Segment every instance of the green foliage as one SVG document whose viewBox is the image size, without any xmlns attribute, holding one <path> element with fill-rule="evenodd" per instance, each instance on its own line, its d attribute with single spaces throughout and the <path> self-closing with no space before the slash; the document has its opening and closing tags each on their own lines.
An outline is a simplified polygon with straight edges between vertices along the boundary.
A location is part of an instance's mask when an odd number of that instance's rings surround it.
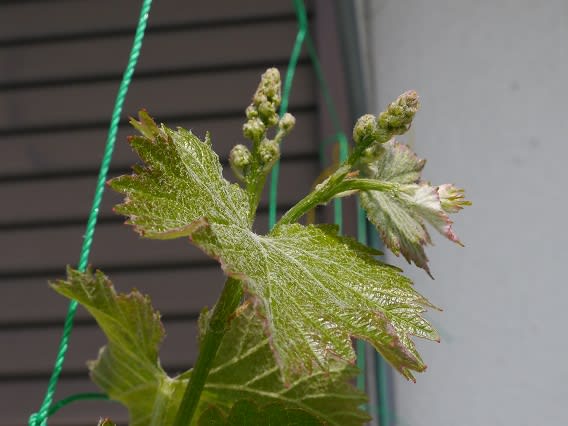
<svg viewBox="0 0 568 426">
<path fill-rule="evenodd" d="M 129 410 L 131 426 L 156 425 L 167 425 L 172 423 L 187 383 L 187 377 L 169 378 L 160 365 L 158 357 L 158 348 L 164 336 L 164 330 L 158 313 L 152 309 L 149 298 L 135 290 L 128 294 L 117 294 L 108 278 L 100 270 L 95 273 L 89 270 L 84 273 L 68 268 L 67 280 L 62 280 L 52 283 L 53 288 L 62 295 L 77 301 L 89 311 L 107 337 L 108 343 L 100 352 L 97 361 L 88 362 L 92 380 L 113 399 L 125 405 Z"/>
<path fill-rule="evenodd" d="M 420 159 L 405 145 L 392 140 L 383 144 L 376 144 L 368 148 L 360 164 L 360 169 L 363 176 L 385 183 L 395 184 L 387 191 L 361 191 L 361 203 L 372 223 L 376 225 L 386 245 L 396 254 L 402 253 L 405 258 L 429 272 L 424 246 L 431 243 L 431 238 L 425 226 L 426 221 L 451 241 L 461 244 L 452 229 L 452 222 L 447 214 L 457 212 L 461 206 L 471 204 L 463 199 L 463 192 L 450 185 L 443 185 L 441 195 L 438 188 L 420 180 L 422 170 L 425 164 L 425 160 Z"/>
<path fill-rule="evenodd" d="M 412 336 L 438 341 L 438 334 L 421 314 L 431 305 L 396 268 L 375 259 L 380 253 L 338 233 L 333 225 L 302 225 L 297 222 L 304 213 L 337 197 L 357 196 L 389 248 L 429 272 L 424 246 L 430 243 L 426 222 L 458 244 L 448 214 L 457 212 L 470 203 L 464 200 L 463 190 L 447 184 L 435 187 L 419 179 L 425 162 L 391 137 L 407 131 L 418 108 L 417 92 L 405 92 L 377 117 L 366 114 L 356 123 L 353 134 L 356 143 L 347 160 L 285 214 L 267 236 L 252 233 L 252 225 L 267 174 L 280 154 L 280 142 L 292 129 L 296 120 L 289 113 L 279 118 L 276 112 L 280 103 L 280 76 L 275 68 L 265 72 L 246 112 L 243 135 L 250 140 L 250 147 L 238 144 L 232 150 L 228 160 L 242 186 L 224 180 L 218 156 L 212 150 L 209 134 L 203 141 L 185 129 L 173 130 L 155 123 L 144 110 L 132 124 L 142 135 L 130 138 L 131 146 L 146 164 L 135 167 L 132 175 L 113 179 L 109 184 L 126 198 L 116 208 L 143 237 L 162 239 L 185 237 L 219 262 L 229 278 L 214 310 L 204 310 L 200 319 L 200 353 L 194 370 L 170 379 L 158 362 L 158 348 L 164 333 L 157 313 L 152 309 L 148 298 L 136 292 L 118 296 L 103 273 L 69 271 L 68 280 L 53 284 L 56 290 L 86 306 L 110 340 L 96 362 L 90 364 L 93 380 L 113 398 L 128 406 L 132 425 L 346 425 L 360 425 L 368 418 L 359 408 L 365 399 L 348 382 L 355 375 L 352 336 L 369 341 L 396 370 L 409 379 L 426 368 L 412 341 Z M 244 303 L 238 307 L 244 290 Z"/>
<path fill-rule="evenodd" d="M 331 358 L 353 361 L 354 357 L 350 336 L 356 336 L 372 343 L 392 365 L 407 377 L 412 378 L 410 370 L 421 371 L 425 368 L 410 339 L 410 334 L 435 340 L 439 338 L 432 327 L 420 316 L 428 302 L 413 289 L 411 283 L 394 268 L 376 261 L 372 256 L 375 252 L 351 239 L 339 236 L 333 226 L 320 226 L 284 225 L 274 234 L 264 237 L 233 225 L 210 224 L 203 221 L 197 224 L 189 237 L 211 256 L 219 259 L 226 273 L 241 279 L 258 307 L 259 314 L 266 319 L 266 327 L 286 380 L 317 368 L 327 369 Z"/>
<path fill-rule="evenodd" d="M 132 224 L 139 233 L 148 238 L 170 239 L 188 235 L 185 227 L 193 221 L 205 217 L 216 223 L 236 223 L 244 227 L 250 226 L 249 209 L 249 200 L 247 194 L 237 184 L 231 184 L 222 177 L 222 170 L 218 157 L 211 148 L 209 137 L 203 142 L 189 131 L 181 128 L 175 131 L 163 126 L 158 127 L 145 111 L 140 111 L 140 123 L 132 119 L 131 122 L 143 135 L 129 138 L 130 144 L 148 167 L 136 167 L 133 174 L 119 177 L 109 182 L 111 187 L 126 196 L 124 203 L 115 207 L 115 211 L 130 218 L 128 223 Z"/>
<path fill-rule="evenodd" d="M 164 333 L 159 315 L 151 306 L 149 299 L 135 290 L 128 294 L 117 294 L 108 278 L 101 271 L 84 273 L 68 268 L 67 280 L 56 281 L 52 285 L 57 292 L 79 302 L 92 314 L 108 339 L 108 345 L 101 350 L 98 360 L 89 363 L 92 378 L 111 398 L 124 404 L 129 409 L 130 425 L 164 426 L 172 424 L 183 395 L 183 391 L 191 374 L 191 370 L 173 378 L 168 377 L 159 364 L 158 352 Z M 328 372 L 318 371 L 300 378 L 286 386 L 280 378 L 279 369 L 263 329 L 263 320 L 256 315 L 251 305 L 247 304 L 241 307 L 232 320 L 222 341 L 219 354 L 214 361 L 203 392 L 198 412 L 203 412 L 199 425 L 215 413 L 241 420 L 241 409 L 231 411 L 238 402 L 246 398 L 254 400 L 267 415 L 273 415 L 280 410 L 292 419 L 301 418 L 313 419 L 313 424 L 348 426 L 360 425 L 368 416 L 358 408 L 365 400 L 364 395 L 355 390 L 347 381 L 357 373 L 354 368 L 344 363 L 334 363 Z M 207 333 L 206 312 L 200 322 L 202 335 Z"/>
<path fill-rule="evenodd" d="M 342 362 L 333 362 L 328 371 L 315 370 L 310 374 L 306 374 L 287 384 L 282 380 L 279 368 L 267 337 L 264 332 L 264 319 L 257 315 L 251 303 L 245 303 L 239 310 L 222 342 L 217 356 L 213 363 L 202 395 L 203 405 L 212 405 L 224 415 L 228 415 L 232 404 L 243 399 L 253 400 L 260 408 L 276 404 L 286 410 L 301 410 L 331 426 L 352 426 L 359 425 L 368 418 L 359 408 L 365 401 L 365 396 L 350 385 L 348 380 L 356 375 L 356 368 Z M 205 334 L 207 330 L 202 328 L 201 333 Z"/>
<path fill-rule="evenodd" d="M 201 426 L 264 426 L 268 425 L 289 426 L 323 426 L 324 424 L 317 418 L 304 411 L 296 409 L 292 409 L 280 404 L 273 404 L 260 408 L 252 402 L 247 400 L 241 400 L 236 403 L 226 417 L 218 410 L 214 408 L 208 409 L 200 418 L 198 425 Z"/>
</svg>

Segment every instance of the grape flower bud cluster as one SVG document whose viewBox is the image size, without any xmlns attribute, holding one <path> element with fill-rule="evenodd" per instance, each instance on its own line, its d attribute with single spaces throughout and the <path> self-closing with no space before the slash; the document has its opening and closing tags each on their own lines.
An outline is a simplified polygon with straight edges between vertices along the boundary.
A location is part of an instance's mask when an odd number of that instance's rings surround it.
<svg viewBox="0 0 568 426">
<path fill-rule="evenodd" d="M 279 71 L 275 68 L 270 68 L 262 75 L 261 80 L 250 105 L 246 109 L 247 120 L 243 126 L 243 136 L 252 141 L 252 153 L 245 145 L 239 144 L 232 148 L 229 158 L 229 163 L 235 174 L 241 180 L 246 180 L 247 175 L 256 167 L 265 174 L 280 157 L 280 141 L 291 131 L 295 124 L 295 119 L 289 112 L 279 118 L 278 111 L 281 101 L 281 80 Z M 271 139 L 267 136 L 269 129 L 277 126 L 276 135 Z"/>
<path fill-rule="evenodd" d="M 401 95 L 382 112 L 376 117 L 370 114 L 364 115 L 358 120 L 354 127 L 353 134 L 353 139 L 357 145 L 361 145 L 368 146 L 375 141 L 385 142 L 393 136 L 403 134 L 409 129 L 413 119 L 419 107 L 418 94 L 414 91 L 407 91 Z"/>
</svg>

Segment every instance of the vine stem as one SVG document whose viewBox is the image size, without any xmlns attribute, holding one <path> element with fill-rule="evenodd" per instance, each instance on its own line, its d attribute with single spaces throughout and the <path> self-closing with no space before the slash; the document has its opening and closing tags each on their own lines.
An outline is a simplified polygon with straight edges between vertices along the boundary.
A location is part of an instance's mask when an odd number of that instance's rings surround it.
<svg viewBox="0 0 568 426">
<path fill-rule="evenodd" d="M 379 181 L 374 179 L 356 178 L 349 178 L 345 168 L 340 168 L 326 181 L 314 191 L 301 200 L 283 215 L 279 222 L 275 226 L 273 232 L 277 232 L 278 228 L 285 224 L 290 224 L 295 222 L 304 214 L 318 205 L 326 203 L 339 194 L 351 191 L 379 191 L 384 192 L 391 191 L 397 188 L 397 184 Z"/>
<path fill-rule="evenodd" d="M 234 278 L 229 277 L 226 282 L 220 297 L 212 313 L 204 336 L 200 346 L 199 354 L 188 384 L 185 390 L 183 398 L 173 426 L 186 426 L 190 425 L 197 408 L 205 383 L 214 361 L 223 338 L 228 328 L 230 317 L 236 310 L 240 303 L 243 294 L 243 290 L 241 282 Z"/>
</svg>

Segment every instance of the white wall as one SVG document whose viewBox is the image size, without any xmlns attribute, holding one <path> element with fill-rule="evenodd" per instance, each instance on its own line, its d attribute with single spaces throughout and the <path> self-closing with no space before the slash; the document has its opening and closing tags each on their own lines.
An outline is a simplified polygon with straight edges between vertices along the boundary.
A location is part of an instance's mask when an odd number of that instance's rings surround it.
<svg viewBox="0 0 568 426">
<path fill-rule="evenodd" d="M 404 264 L 420 290 L 445 311 L 430 315 L 444 337 L 441 344 L 427 342 L 419 345 L 429 369 L 414 384 L 396 379 L 396 405 L 399 425 L 430 426 L 567 425 L 565 406 L 568 396 L 568 337 L 566 332 L 568 295 L 567 200 L 566 160 L 568 153 L 568 1 L 531 1 L 371 0 L 370 35 L 376 81 L 376 111 L 406 89 L 417 89 L 423 104 L 408 139 L 420 155 L 428 159 L 425 177 L 435 183 L 451 182 L 465 188 L 474 206 L 455 216 L 455 229 L 467 247 L 460 248 L 439 237 L 428 252 L 435 281 L 413 267 Z"/>
</svg>

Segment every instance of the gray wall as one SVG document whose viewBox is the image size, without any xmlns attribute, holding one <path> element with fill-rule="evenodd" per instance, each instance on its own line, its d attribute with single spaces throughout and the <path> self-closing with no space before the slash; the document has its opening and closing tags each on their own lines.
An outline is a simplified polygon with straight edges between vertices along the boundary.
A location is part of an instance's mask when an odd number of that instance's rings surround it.
<svg viewBox="0 0 568 426">
<path fill-rule="evenodd" d="M 420 92 L 423 106 L 407 139 L 421 156 L 428 158 L 425 177 L 435 183 L 451 182 L 465 188 L 474 206 L 455 217 L 455 229 L 467 247 L 460 248 L 438 237 L 429 252 L 435 282 L 424 273 L 399 261 L 415 280 L 417 287 L 445 311 L 429 315 L 444 337 L 441 345 L 427 342 L 419 345 L 430 369 L 413 384 L 397 378 L 395 383 L 398 424 L 415 426 L 544 425 L 563 424 L 568 376 L 568 345 L 565 335 L 565 308 L 568 292 L 563 261 L 567 258 L 565 218 L 566 214 L 565 163 L 568 152 L 567 86 L 568 70 L 568 3 L 564 1 L 528 1 L 371 0 L 368 33 L 376 82 L 376 110 L 381 109 L 402 91 L 413 88 Z"/>
</svg>

